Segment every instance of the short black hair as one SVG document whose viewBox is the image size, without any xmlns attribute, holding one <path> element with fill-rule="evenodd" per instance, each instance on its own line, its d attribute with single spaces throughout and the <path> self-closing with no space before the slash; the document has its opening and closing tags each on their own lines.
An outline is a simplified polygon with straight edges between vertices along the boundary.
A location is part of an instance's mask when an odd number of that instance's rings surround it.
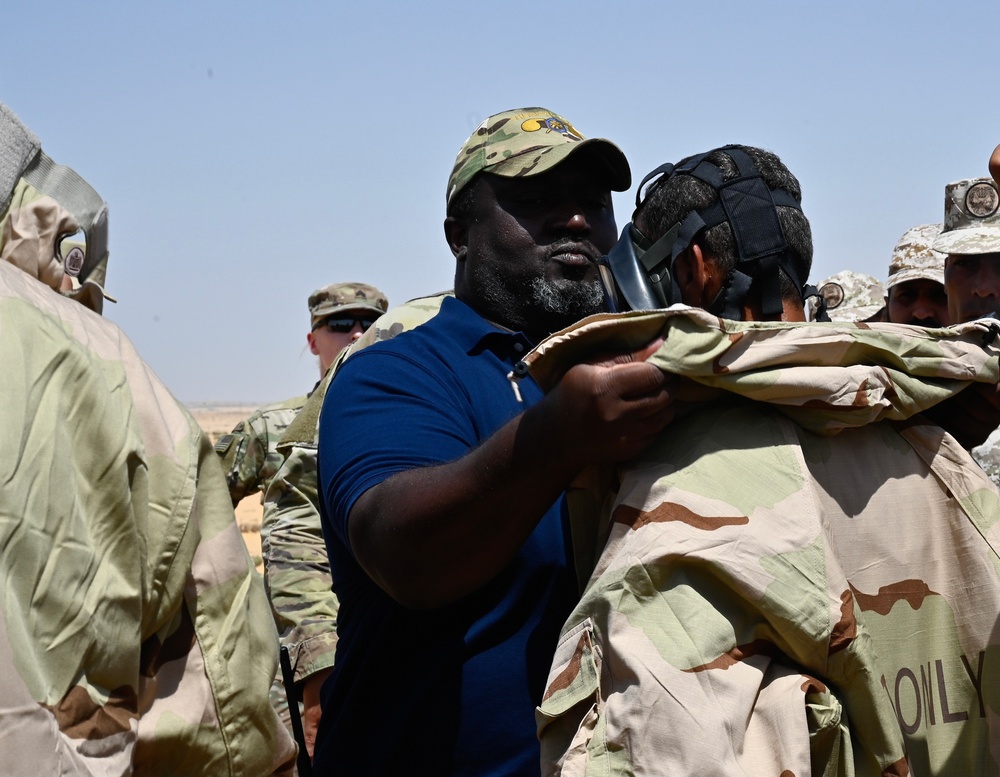
<svg viewBox="0 0 1000 777">
<path fill-rule="evenodd" d="M 446 216 L 456 218 L 462 221 L 467 221 L 471 218 L 475 207 L 476 199 L 475 191 L 477 187 L 474 185 L 478 178 L 479 174 L 477 174 L 453 197 L 446 210 Z"/>
<path fill-rule="evenodd" d="M 633 215 L 633 221 L 641 217 L 641 232 L 653 243 L 693 211 L 701 211 L 719 201 L 718 191 L 710 185 L 689 174 L 675 174 L 653 183 L 648 196 Z M 795 257 L 799 275 L 804 281 L 810 273 L 813 253 L 811 230 L 808 220 L 799 209 L 779 205 L 776 210 L 785 240 Z M 735 145 L 750 158 L 764 182 L 770 190 L 782 189 L 801 202 L 800 183 L 774 153 L 755 147 Z M 724 276 L 728 278 L 740 259 L 732 228 L 728 222 L 723 222 L 694 238 L 715 260 Z M 739 177 L 738 167 L 730 155 L 722 148 L 708 152 L 705 159 L 719 168 L 725 181 Z M 780 293 L 783 299 L 802 302 L 802 289 L 797 287 L 782 269 L 779 273 Z M 678 168 L 694 157 L 690 156 L 678 163 Z"/>
</svg>

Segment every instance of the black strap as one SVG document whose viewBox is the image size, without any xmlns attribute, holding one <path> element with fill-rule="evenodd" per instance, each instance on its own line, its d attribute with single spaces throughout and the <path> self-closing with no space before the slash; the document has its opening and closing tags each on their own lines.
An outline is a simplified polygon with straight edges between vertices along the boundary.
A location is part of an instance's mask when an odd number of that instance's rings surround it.
<svg viewBox="0 0 1000 777">
<path fill-rule="evenodd" d="M 642 203 L 655 189 L 659 185 L 659 181 L 652 185 L 644 197 L 643 190 L 647 183 L 653 179 L 661 175 L 665 175 L 665 178 L 669 178 L 674 170 L 674 165 L 670 163 L 663 163 L 645 176 L 640 183 L 636 193 L 635 207 L 638 209 Z M 633 212 L 633 221 L 635 215 Z"/>
<path fill-rule="evenodd" d="M 636 255 L 654 283 L 669 276 L 673 261 L 688 248 L 699 234 L 724 222 L 730 223 L 736 244 L 738 261 L 712 306 L 713 312 L 726 318 L 741 319 L 743 303 L 753 288 L 760 288 L 763 316 L 779 315 L 783 308 L 780 290 L 780 270 L 784 271 L 804 296 L 806 279 L 799 277 L 794 255 L 787 243 L 775 208 L 784 206 L 802 210 L 799 200 L 786 190 L 769 188 L 745 150 L 734 146 L 725 146 L 718 150 L 728 153 L 740 175 L 729 181 L 724 180 L 722 170 L 707 159 L 708 152 L 693 157 L 680 165 L 662 164 L 643 178 L 636 193 L 636 209 L 640 208 L 662 182 L 675 175 L 686 174 L 699 179 L 718 192 L 718 201 L 705 209 L 691 212 L 651 246 L 637 232 Z"/>
<path fill-rule="evenodd" d="M 805 303 L 814 296 L 817 300 L 816 310 L 812 320 L 822 322 L 829 322 L 830 320 L 826 298 L 814 284 L 806 284 L 802 287 L 803 301 Z"/>
<path fill-rule="evenodd" d="M 703 181 L 717 190 L 719 201 L 698 213 L 692 213 L 682 222 L 678 243 L 673 250 L 673 257 L 686 249 L 700 231 L 728 222 L 733 233 L 739 259 L 724 287 L 719 314 L 725 318 L 741 319 L 743 302 L 753 287 L 760 289 L 763 316 L 779 315 L 783 308 L 780 290 L 780 269 L 784 269 L 798 289 L 802 288 L 794 262 L 778 218 L 776 209 L 779 205 L 801 209 L 798 200 L 785 190 L 771 190 L 757 171 L 750 157 L 741 149 L 729 146 L 722 149 L 731 157 L 739 172 L 739 178 L 723 181 L 722 171 L 702 155 L 675 169 L 675 174 L 683 172 Z"/>
</svg>

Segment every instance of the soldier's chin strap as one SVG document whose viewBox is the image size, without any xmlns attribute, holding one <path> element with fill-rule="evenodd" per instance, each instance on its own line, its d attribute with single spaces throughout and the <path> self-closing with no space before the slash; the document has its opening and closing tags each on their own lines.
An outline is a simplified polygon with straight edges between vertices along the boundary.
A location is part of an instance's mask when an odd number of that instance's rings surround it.
<svg viewBox="0 0 1000 777">
<path fill-rule="evenodd" d="M 763 316 L 775 316 L 782 312 L 779 269 L 783 270 L 797 289 L 805 296 L 805 278 L 801 278 L 797 265 L 797 254 L 787 244 L 776 210 L 779 205 L 802 210 L 798 199 L 783 189 L 771 190 L 758 172 L 749 156 L 739 147 L 727 146 L 720 149 L 732 158 L 739 171 L 738 177 L 727 181 L 718 167 L 707 159 L 708 153 L 696 156 L 679 166 L 663 164 L 643 179 L 637 192 L 636 205 L 637 210 L 661 182 L 674 175 L 687 174 L 705 182 L 718 192 L 718 201 L 704 209 L 691 212 L 644 252 L 643 263 L 649 269 L 645 256 L 650 254 L 660 267 L 670 268 L 678 255 L 688 248 L 699 234 L 724 222 L 729 222 L 736 242 L 738 261 L 727 278 L 710 311 L 722 317 L 737 320 L 742 319 L 743 305 L 752 289 L 760 293 Z M 644 187 L 654 178 L 659 178 L 642 198 Z M 672 281 L 673 300 L 680 299 L 676 283 Z"/>
</svg>

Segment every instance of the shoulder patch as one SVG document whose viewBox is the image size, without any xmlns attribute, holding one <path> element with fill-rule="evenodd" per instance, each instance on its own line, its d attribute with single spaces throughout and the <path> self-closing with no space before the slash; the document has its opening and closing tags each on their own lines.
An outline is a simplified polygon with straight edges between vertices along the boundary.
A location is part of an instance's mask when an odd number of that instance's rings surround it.
<svg viewBox="0 0 1000 777">
<path fill-rule="evenodd" d="M 225 454 L 235 439 L 235 435 L 231 434 L 224 434 L 216 442 L 214 446 L 215 452 L 221 456 Z"/>
</svg>

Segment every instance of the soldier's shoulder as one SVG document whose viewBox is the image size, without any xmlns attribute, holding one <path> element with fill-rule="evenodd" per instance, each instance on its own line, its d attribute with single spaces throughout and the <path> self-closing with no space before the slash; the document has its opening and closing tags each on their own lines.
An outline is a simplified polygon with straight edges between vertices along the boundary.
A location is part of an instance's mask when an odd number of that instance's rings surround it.
<svg viewBox="0 0 1000 777">
<path fill-rule="evenodd" d="M 300 395 L 259 407 L 232 431 L 237 432 L 242 432 L 250 434 L 260 433 L 265 429 L 276 424 L 285 427 L 307 402 L 309 395 Z"/>
<path fill-rule="evenodd" d="M 299 395 L 283 400 L 264 405 L 257 409 L 250 417 L 265 417 L 279 413 L 283 413 L 292 410 L 298 410 L 304 405 L 308 398 L 308 394 Z"/>
<path fill-rule="evenodd" d="M 455 295 L 451 290 L 412 299 L 401 305 L 391 309 L 378 319 L 372 327 L 347 350 L 340 361 L 375 343 L 387 341 L 406 331 L 416 328 L 436 316 L 445 298 Z"/>
</svg>

